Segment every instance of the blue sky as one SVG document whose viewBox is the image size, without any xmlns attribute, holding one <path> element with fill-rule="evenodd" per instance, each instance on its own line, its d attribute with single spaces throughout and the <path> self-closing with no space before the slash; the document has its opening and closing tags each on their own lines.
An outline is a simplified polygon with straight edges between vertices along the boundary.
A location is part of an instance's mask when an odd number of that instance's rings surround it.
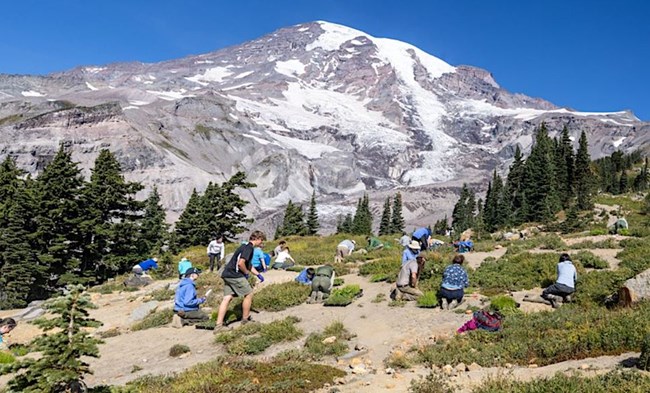
<svg viewBox="0 0 650 393">
<path fill-rule="evenodd" d="M 630 108 L 641 120 L 650 120 L 650 0 L 593 1 L 457 0 L 440 1 L 270 0 L 205 1 L 191 0 L 114 0 L 110 1 L 74 0 L 47 1 L 21 0 L 5 2 L 0 13 L 0 73 L 27 74 L 42 74 L 69 69 L 79 65 L 99 65 L 114 62 L 133 61 L 154 62 L 207 52 L 255 38 L 282 27 L 308 21 L 323 20 L 343 24 L 366 32 L 374 36 L 394 38 L 411 43 L 453 65 L 467 64 L 490 70 L 501 86 L 511 91 L 546 99 L 558 105 L 585 111 L 616 111 Z"/>
</svg>

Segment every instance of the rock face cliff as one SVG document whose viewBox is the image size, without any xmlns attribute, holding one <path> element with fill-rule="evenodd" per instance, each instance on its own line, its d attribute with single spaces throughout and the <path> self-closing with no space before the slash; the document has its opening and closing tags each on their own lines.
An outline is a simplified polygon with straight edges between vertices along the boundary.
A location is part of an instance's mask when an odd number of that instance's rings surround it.
<svg viewBox="0 0 650 393">
<path fill-rule="evenodd" d="M 358 196 L 367 191 L 377 212 L 386 197 L 399 190 L 403 193 L 407 224 L 428 224 L 450 212 L 460 185 L 465 182 L 481 186 L 494 168 L 505 170 L 517 144 L 527 151 L 531 146 L 534 128 L 544 121 L 552 131 L 560 131 L 565 124 L 576 141 L 580 131 L 587 131 L 592 156 L 596 158 L 620 149 L 628 151 L 647 146 L 649 123 L 640 122 L 631 112 L 586 113 L 558 107 L 544 100 L 502 90 L 488 71 L 468 66 L 453 66 L 404 42 L 372 36 L 347 27 L 324 22 L 313 22 L 285 28 L 253 41 L 211 53 L 153 64 L 129 63 L 84 67 L 45 76 L 0 75 L 0 159 L 8 154 L 17 158 L 20 167 L 36 175 L 57 151 L 59 143 L 71 145 L 74 157 L 87 170 L 103 147 L 115 151 L 128 179 L 142 182 L 149 189 L 156 184 L 171 221 L 182 211 L 193 188 L 202 191 L 209 181 L 221 182 L 242 169 L 258 187 L 244 193 L 257 226 L 272 231 L 287 200 L 306 203 L 315 190 L 325 233 L 330 229 L 337 215 L 353 211 Z"/>
</svg>

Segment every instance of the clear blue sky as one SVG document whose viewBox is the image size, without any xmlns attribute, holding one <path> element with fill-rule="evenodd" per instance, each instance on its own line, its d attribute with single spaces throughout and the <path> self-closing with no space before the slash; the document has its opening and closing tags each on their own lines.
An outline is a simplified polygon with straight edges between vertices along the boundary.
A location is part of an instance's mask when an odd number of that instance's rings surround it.
<svg viewBox="0 0 650 393">
<path fill-rule="evenodd" d="M 132 61 L 153 62 L 208 52 L 261 36 L 278 28 L 303 22 L 322 20 L 343 24 L 379 37 L 387 37 L 409 42 L 453 65 L 467 64 L 484 68 L 492 72 L 500 85 L 508 90 L 546 99 L 558 105 L 585 111 L 612 111 L 631 109 L 641 120 L 650 120 L 650 1 L 554 0 L 535 1 L 519 0 L 376 1 L 362 0 L 173 0 L 116 0 L 104 1 L 82 0 L 12 0 L 4 2 L 0 16 L 0 73 L 42 74 L 69 69 L 79 65 L 99 65 L 114 62 Z"/>
</svg>

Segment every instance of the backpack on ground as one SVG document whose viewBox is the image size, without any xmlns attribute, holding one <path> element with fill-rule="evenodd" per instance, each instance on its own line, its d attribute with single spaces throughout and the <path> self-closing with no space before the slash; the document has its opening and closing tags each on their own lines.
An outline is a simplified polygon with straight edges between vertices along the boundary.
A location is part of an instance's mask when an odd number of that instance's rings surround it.
<svg viewBox="0 0 650 393">
<path fill-rule="evenodd" d="M 478 328 L 485 330 L 494 332 L 500 330 L 502 325 L 503 317 L 500 313 L 496 312 L 491 312 L 483 310 L 478 311 L 474 312 L 474 317 L 477 322 Z"/>
</svg>

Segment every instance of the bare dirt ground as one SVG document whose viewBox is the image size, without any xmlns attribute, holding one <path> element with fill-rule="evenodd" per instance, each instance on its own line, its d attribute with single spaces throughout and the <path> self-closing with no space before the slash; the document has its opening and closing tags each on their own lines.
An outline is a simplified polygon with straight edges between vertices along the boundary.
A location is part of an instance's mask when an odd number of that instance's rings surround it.
<svg viewBox="0 0 650 393">
<path fill-rule="evenodd" d="M 318 332 L 333 321 L 341 321 L 356 337 L 350 344 L 351 349 L 357 346 L 367 348 L 355 358 L 337 362 L 332 359 L 325 362 L 350 371 L 350 366 L 363 363 L 369 372 L 365 374 L 349 374 L 344 384 L 336 386 L 342 392 L 407 392 L 411 380 L 427 374 L 429 370 L 420 365 L 410 370 L 387 374 L 383 362 L 395 351 L 406 351 L 414 346 L 431 343 L 434 338 L 451 336 L 470 316 L 449 311 L 417 308 L 413 303 L 400 307 L 389 307 L 387 301 L 373 302 L 380 293 L 387 299 L 392 285 L 385 283 L 373 283 L 353 273 L 342 277 L 346 284 L 359 284 L 364 292 L 363 296 L 347 307 L 326 307 L 316 304 L 303 304 L 278 313 L 264 312 L 252 315 L 257 321 L 266 322 L 292 315 L 302 319 L 297 325 L 305 334 L 302 340 L 270 348 L 261 357 L 270 357 L 285 349 L 302 347 L 305 337 L 313 332 Z M 222 347 L 214 343 L 213 332 L 189 327 L 178 329 L 163 327 L 134 332 L 129 331 L 129 316 L 142 302 L 147 293 L 166 286 L 175 280 L 158 281 L 139 292 L 126 292 L 104 295 L 95 293 L 91 296 L 100 309 L 91 311 L 91 316 L 103 322 L 101 331 L 116 328 L 122 333 L 116 337 L 106 338 L 100 348 L 101 358 L 89 360 L 95 374 L 87 377 L 88 385 L 111 384 L 121 385 L 146 374 L 160 375 L 183 370 L 226 353 Z M 502 374 L 523 380 L 577 370 L 588 374 L 608 371 L 636 353 L 618 356 L 572 361 L 536 368 L 484 368 L 459 374 L 451 379 L 465 392 L 489 376 Z M 22 323 L 11 334 L 11 342 L 27 342 L 40 332 L 36 327 L 28 323 Z M 503 248 L 489 252 L 465 253 L 469 266 L 476 268 L 487 257 L 499 258 L 507 251 Z M 271 271 L 264 275 L 268 279 L 257 288 L 291 280 L 297 273 L 279 271 Z M 173 344 L 184 344 L 190 347 L 192 353 L 182 358 L 172 358 L 167 354 Z M 619 250 L 589 250 L 608 260 L 613 269 L 618 265 L 615 255 Z M 523 302 L 522 310 L 529 313 L 552 309 L 549 305 Z M 598 241 L 611 236 L 566 239 L 567 243 L 588 240 Z M 537 293 L 533 290 L 512 293 L 519 302 L 526 293 Z M 469 303 L 479 303 L 480 295 L 468 295 Z M 0 311 L 0 316 L 15 315 L 17 310 Z M 172 301 L 160 303 L 160 308 L 171 307 Z M 3 378 L 0 382 L 0 388 L 7 379 Z"/>
</svg>

